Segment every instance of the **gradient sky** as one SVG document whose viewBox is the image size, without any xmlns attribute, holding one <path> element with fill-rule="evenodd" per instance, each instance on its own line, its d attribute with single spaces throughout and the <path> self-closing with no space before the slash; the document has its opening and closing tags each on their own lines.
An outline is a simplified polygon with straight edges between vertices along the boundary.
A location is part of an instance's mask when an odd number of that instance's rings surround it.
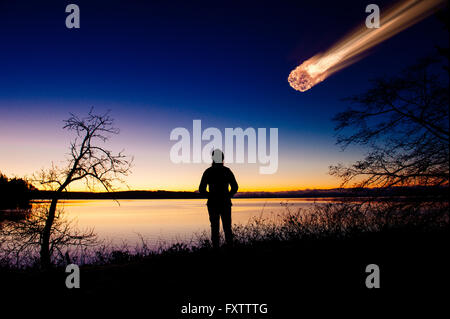
<svg viewBox="0 0 450 319">
<path fill-rule="evenodd" d="M 242 190 L 284 190 L 337 187 L 340 181 L 328 174 L 328 166 L 340 162 L 347 163 L 361 157 L 363 150 L 355 148 L 342 152 L 336 144 L 331 116 L 347 107 L 340 99 L 367 90 L 370 78 L 393 75 L 423 56 L 434 52 L 434 44 L 448 44 L 448 36 L 436 18 L 432 16 L 374 48 L 368 57 L 334 75 L 305 93 L 294 91 L 287 82 L 288 73 L 304 60 L 327 48 L 366 19 L 365 1 L 171 1 L 72 1 L 81 7 L 81 29 L 69 29 L 65 27 L 67 1 L 15 1 L 0 1 L 0 171 L 10 176 L 29 176 L 35 171 L 63 161 L 72 136 L 62 129 L 64 119 L 72 112 L 83 115 L 93 106 L 100 112 L 110 109 L 122 133 L 111 140 L 109 147 L 115 150 L 124 149 L 135 158 L 133 172 L 126 180 L 132 189 L 196 190 L 206 164 L 172 164 L 168 154 L 174 142 L 168 140 L 171 129 L 182 126 L 192 130 L 192 120 L 201 118 L 203 127 L 216 127 L 223 131 L 225 127 L 275 127 L 279 129 L 279 169 L 275 175 L 259 175 L 258 164 L 231 164 Z M 377 1 L 382 11 L 392 1 Z"/>
</svg>

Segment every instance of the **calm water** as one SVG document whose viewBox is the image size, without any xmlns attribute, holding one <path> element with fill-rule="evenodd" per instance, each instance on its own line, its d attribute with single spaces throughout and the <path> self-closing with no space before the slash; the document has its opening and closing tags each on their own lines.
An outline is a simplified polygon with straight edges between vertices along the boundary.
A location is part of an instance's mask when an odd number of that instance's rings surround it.
<svg viewBox="0 0 450 319">
<path fill-rule="evenodd" d="M 209 231 L 209 222 L 205 199 L 153 199 L 151 200 L 120 200 L 120 207 L 116 202 L 108 200 L 71 200 L 61 201 L 59 207 L 64 209 L 64 216 L 69 219 L 74 219 L 80 229 L 93 228 L 100 239 L 104 239 L 118 245 L 125 243 L 129 245 L 134 245 L 140 242 L 140 234 L 150 245 L 157 245 L 161 243 L 170 243 L 176 241 L 190 241 L 195 235 L 204 231 Z M 317 199 L 245 199 L 233 199 L 233 208 L 232 213 L 233 223 L 246 224 L 251 217 L 275 218 L 279 214 L 285 212 L 285 208 L 279 203 L 287 203 L 293 209 L 300 207 L 306 208 L 316 202 L 325 202 L 325 200 Z"/>
</svg>

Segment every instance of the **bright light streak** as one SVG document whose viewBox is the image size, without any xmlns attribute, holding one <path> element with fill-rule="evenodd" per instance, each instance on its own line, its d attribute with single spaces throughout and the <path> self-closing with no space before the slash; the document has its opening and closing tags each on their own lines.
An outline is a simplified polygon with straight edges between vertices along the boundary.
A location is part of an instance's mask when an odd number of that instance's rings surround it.
<svg viewBox="0 0 450 319">
<path fill-rule="evenodd" d="M 446 1 L 444 0 L 407 0 L 398 4 L 385 12 L 381 11 L 380 16 L 380 28 L 369 29 L 365 25 L 350 33 L 343 38 L 325 52 L 317 54 L 304 62 L 293 70 L 290 74 L 288 80 L 290 85 L 296 90 L 303 92 L 307 90 L 336 72 L 352 64 L 358 60 L 371 48 L 425 18 L 439 9 Z"/>
</svg>

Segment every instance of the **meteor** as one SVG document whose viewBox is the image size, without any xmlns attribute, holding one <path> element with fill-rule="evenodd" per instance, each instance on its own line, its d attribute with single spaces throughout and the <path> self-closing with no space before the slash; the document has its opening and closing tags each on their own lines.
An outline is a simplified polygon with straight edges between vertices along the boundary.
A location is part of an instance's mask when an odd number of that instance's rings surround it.
<svg viewBox="0 0 450 319">
<path fill-rule="evenodd" d="M 363 54 L 376 45 L 418 22 L 438 10 L 446 1 L 442 0 L 405 0 L 383 13 L 380 20 L 380 27 L 375 29 L 369 29 L 365 25 L 348 34 L 329 49 L 323 53 L 319 53 L 305 61 L 291 72 L 288 78 L 289 85 L 296 90 L 303 92 L 308 90 L 334 73 L 352 64 L 362 58 Z"/>
</svg>

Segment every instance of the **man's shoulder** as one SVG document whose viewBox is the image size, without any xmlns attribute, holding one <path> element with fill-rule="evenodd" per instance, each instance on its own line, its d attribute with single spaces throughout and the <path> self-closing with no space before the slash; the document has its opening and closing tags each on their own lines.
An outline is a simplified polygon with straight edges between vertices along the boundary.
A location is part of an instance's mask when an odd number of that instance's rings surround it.
<svg viewBox="0 0 450 319">
<path fill-rule="evenodd" d="M 224 171 L 229 174 L 233 174 L 230 168 L 225 166 L 223 166 Z"/>
<path fill-rule="evenodd" d="M 212 171 L 213 173 L 214 168 L 211 166 L 206 169 L 205 170 L 203 174 L 203 175 L 207 175 L 211 173 Z"/>
<path fill-rule="evenodd" d="M 205 170 L 204 173 L 204 174 L 213 173 L 223 172 L 228 173 L 232 173 L 231 169 L 225 166 L 211 166 Z"/>
</svg>

